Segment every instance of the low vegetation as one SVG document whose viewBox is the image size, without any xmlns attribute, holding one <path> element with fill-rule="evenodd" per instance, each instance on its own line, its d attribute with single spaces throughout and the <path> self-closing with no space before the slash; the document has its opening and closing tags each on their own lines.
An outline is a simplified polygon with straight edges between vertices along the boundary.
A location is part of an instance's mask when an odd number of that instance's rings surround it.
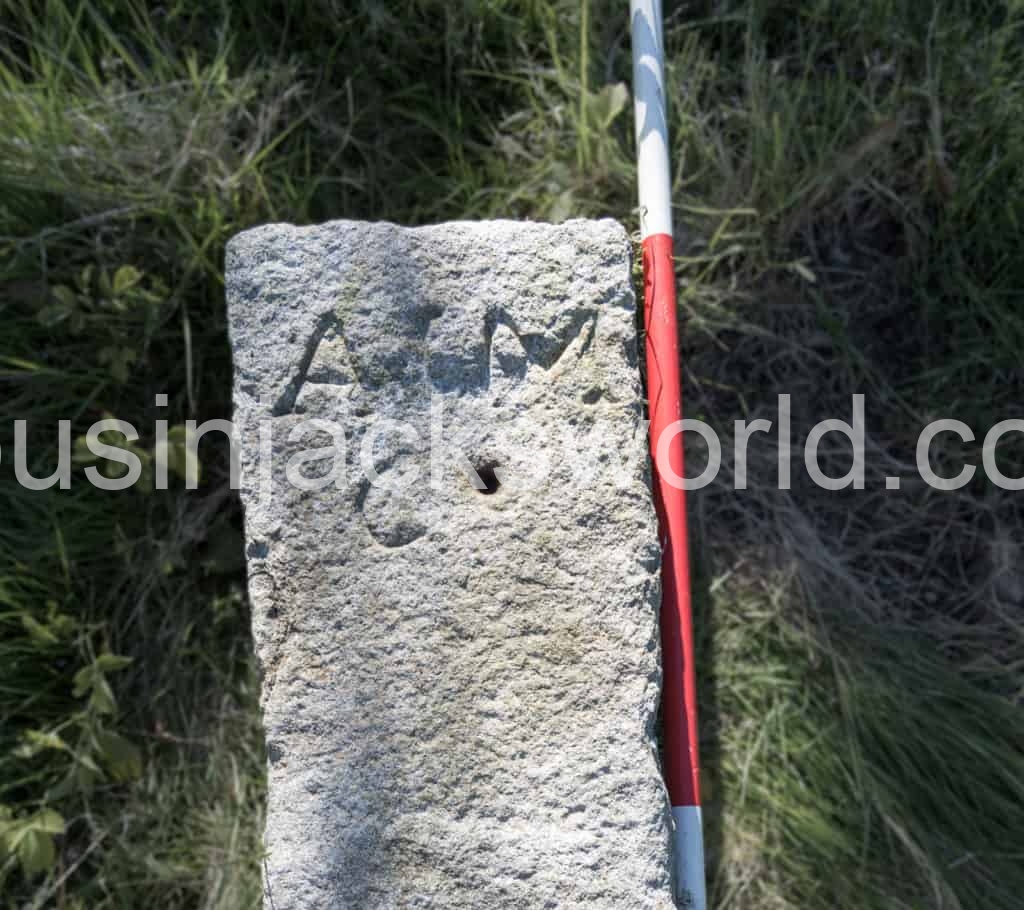
<svg viewBox="0 0 1024 910">
<path fill-rule="evenodd" d="M 717 429 L 726 455 L 718 481 L 691 496 L 697 579 L 711 891 L 715 908 L 1012 908 L 1024 906 L 1024 714 L 1024 580 L 1020 494 L 997 487 L 980 471 L 958 492 L 938 492 L 917 479 L 914 448 L 921 428 L 941 416 L 965 421 L 977 438 L 937 437 L 932 465 L 947 477 L 981 460 L 981 439 L 995 422 L 1021 416 L 1024 261 L 1018 250 L 1024 200 L 1024 8 L 1018 0 L 691 0 L 666 9 L 677 223 L 687 409 Z M 26 419 L 29 469 L 38 478 L 57 470 L 57 420 L 69 420 L 72 439 L 107 414 L 138 426 L 137 453 L 151 462 L 157 418 L 176 426 L 229 413 L 231 371 L 223 304 L 222 247 L 234 232 L 266 220 L 387 219 L 413 224 L 452 218 L 614 216 L 635 229 L 627 17 L 623 4 L 602 0 L 394 0 L 144 4 L 135 0 L 0 0 L 0 472 L 0 899 L 11 908 L 199 907 L 226 910 L 258 906 L 263 760 L 246 604 L 240 514 L 221 449 L 204 444 L 199 467 L 180 456 L 171 490 L 99 491 L 85 480 L 86 459 L 75 458 L 68 489 L 27 490 L 13 478 L 14 421 Z M 830 492 L 809 483 L 796 456 L 791 490 L 777 490 L 775 438 L 758 433 L 750 443 L 747 490 L 734 491 L 733 420 L 777 417 L 777 394 L 791 394 L 795 443 L 822 418 L 850 419 L 852 393 L 865 394 L 868 434 L 865 490 Z M 851 458 L 835 434 L 821 444 L 824 470 L 841 476 Z M 1007 434 L 996 457 L 1006 475 L 1021 474 L 1021 439 Z M 702 471 L 704 456 L 694 439 L 691 471 Z M 200 489 L 186 492 L 183 476 L 196 470 Z"/>
</svg>

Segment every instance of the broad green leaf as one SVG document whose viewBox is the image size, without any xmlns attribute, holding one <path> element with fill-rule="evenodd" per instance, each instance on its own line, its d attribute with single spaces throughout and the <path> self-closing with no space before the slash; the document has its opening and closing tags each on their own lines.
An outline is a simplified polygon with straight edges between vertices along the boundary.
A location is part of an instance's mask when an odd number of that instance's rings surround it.
<svg viewBox="0 0 1024 910">
<path fill-rule="evenodd" d="M 77 771 L 78 767 L 76 764 L 58 783 L 46 790 L 45 795 L 46 799 L 50 801 L 59 801 L 65 799 L 78 791 L 78 780 Z"/>
<path fill-rule="evenodd" d="M 35 830 L 46 834 L 57 835 L 63 834 L 65 830 L 65 820 L 59 813 L 52 809 L 42 809 L 28 819 L 28 824 Z"/>
<path fill-rule="evenodd" d="M 74 756 L 77 766 L 98 776 L 102 775 L 101 769 L 89 755 L 83 753 L 79 753 Z"/>
<path fill-rule="evenodd" d="M 120 295 L 134 286 L 142 279 L 142 273 L 132 266 L 126 265 L 119 268 L 115 274 L 113 281 L 113 291 L 114 295 Z"/>
<path fill-rule="evenodd" d="M 105 346 L 99 351 L 98 358 L 99 362 L 109 367 L 112 377 L 120 383 L 126 382 L 130 371 L 130 367 L 137 362 L 137 354 L 134 349 L 120 346 Z"/>
<path fill-rule="evenodd" d="M 72 773 L 67 780 L 66 795 L 81 793 L 90 793 L 98 782 L 103 778 L 102 772 L 91 759 L 80 755 L 77 760 Z"/>
<path fill-rule="evenodd" d="M 183 424 L 176 424 L 168 429 L 167 438 L 168 443 L 175 443 L 184 444 L 190 435 L 187 427 Z"/>
<path fill-rule="evenodd" d="M 56 852 L 53 838 L 44 832 L 32 829 L 26 829 L 18 840 L 16 851 L 23 874 L 27 878 L 32 878 L 50 871 L 54 866 L 56 859 Z"/>
<path fill-rule="evenodd" d="M 26 614 L 22 614 L 20 618 L 23 627 L 31 640 L 35 643 L 41 645 L 57 644 L 59 640 L 57 636 L 45 625 L 39 622 L 32 617 Z"/>
<path fill-rule="evenodd" d="M 90 701 L 90 705 L 99 715 L 111 715 L 116 714 L 117 708 L 114 696 L 106 677 L 97 672 L 94 676 Z"/>
<path fill-rule="evenodd" d="M 78 296 L 72 289 L 64 285 L 57 285 L 50 288 L 50 294 L 54 299 L 64 310 L 69 312 L 75 309 L 78 304 Z"/>
<path fill-rule="evenodd" d="M 58 734 L 50 732 L 37 730 L 27 730 L 22 735 L 22 743 L 14 750 L 17 756 L 23 758 L 31 758 L 47 750 L 67 751 L 69 747 Z"/>
<path fill-rule="evenodd" d="M 91 688 L 93 684 L 95 673 L 94 667 L 91 665 L 83 668 L 76 673 L 73 679 L 73 697 L 78 698 L 83 697 Z"/>
<path fill-rule="evenodd" d="M 130 666 L 133 662 L 134 658 L 127 656 L 113 654 L 108 652 L 104 652 L 95 658 L 94 665 L 101 673 L 110 673 L 117 672 Z"/>
<path fill-rule="evenodd" d="M 142 773 L 142 754 L 138 747 L 125 738 L 111 731 L 99 730 L 94 735 L 98 758 L 116 781 L 123 782 L 137 779 Z"/>
<path fill-rule="evenodd" d="M 39 310 L 36 317 L 38 322 L 45 327 L 51 327 L 57 325 L 66 320 L 73 315 L 74 311 L 60 303 L 56 303 Z"/>
<path fill-rule="evenodd" d="M 59 612 L 55 609 L 48 612 L 48 617 L 47 628 L 59 639 L 66 639 L 73 635 L 76 627 L 76 621 L 72 616 Z"/>
</svg>

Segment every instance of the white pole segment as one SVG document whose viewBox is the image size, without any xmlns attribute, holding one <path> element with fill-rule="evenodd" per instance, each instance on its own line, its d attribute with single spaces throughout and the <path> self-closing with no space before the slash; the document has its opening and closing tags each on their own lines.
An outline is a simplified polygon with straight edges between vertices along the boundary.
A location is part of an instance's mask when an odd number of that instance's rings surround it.
<svg viewBox="0 0 1024 910">
<path fill-rule="evenodd" d="M 687 910 L 706 910 L 707 905 L 706 894 L 702 815 L 701 806 L 673 806 L 672 811 L 676 829 L 674 837 L 674 856 L 676 880 L 676 895 L 678 906 Z"/>
<path fill-rule="evenodd" d="M 641 233 L 643 239 L 655 234 L 672 235 L 671 195 L 666 105 L 664 87 L 664 65 L 661 0 L 631 0 L 630 7 L 633 50 L 633 81 Z"/>
</svg>

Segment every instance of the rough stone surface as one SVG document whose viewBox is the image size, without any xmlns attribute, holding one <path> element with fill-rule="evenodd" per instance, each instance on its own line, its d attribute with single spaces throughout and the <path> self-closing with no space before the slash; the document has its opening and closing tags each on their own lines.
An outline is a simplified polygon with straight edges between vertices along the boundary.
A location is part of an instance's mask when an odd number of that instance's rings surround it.
<svg viewBox="0 0 1024 910">
<path fill-rule="evenodd" d="M 228 292 L 254 634 L 263 672 L 263 705 L 269 764 L 265 907 L 280 910 L 359 908 L 670 908 L 669 813 L 655 755 L 653 727 L 659 684 L 657 625 L 659 549 L 646 472 L 628 241 L 617 223 L 576 221 L 559 226 L 505 222 L 447 224 L 420 229 L 344 221 L 311 228 L 272 224 L 240 234 L 228 247 Z M 589 483 L 577 483 L 563 446 L 592 432 L 608 446 Z M 297 489 L 287 482 L 287 462 L 302 449 L 337 446 L 294 468 L 322 489 Z M 465 466 L 502 479 L 493 493 L 478 491 Z M 405 422 L 405 431 L 386 424 L 372 447 L 367 432 L 381 418 Z M 371 484 L 360 466 L 364 449 L 381 480 Z M 337 422 L 333 436 L 312 418 Z M 614 463 L 631 444 L 634 462 Z"/>
</svg>

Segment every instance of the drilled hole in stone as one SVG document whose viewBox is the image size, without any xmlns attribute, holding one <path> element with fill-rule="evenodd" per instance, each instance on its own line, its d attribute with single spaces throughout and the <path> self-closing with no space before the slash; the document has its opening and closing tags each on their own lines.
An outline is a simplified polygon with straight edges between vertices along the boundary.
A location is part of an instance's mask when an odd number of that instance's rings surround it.
<svg viewBox="0 0 1024 910">
<path fill-rule="evenodd" d="M 499 464 L 492 462 L 488 462 L 474 468 L 483 486 L 482 488 L 478 487 L 474 482 L 474 486 L 477 492 L 483 495 L 493 495 L 500 489 L 501 483 L 497 475 L 496 470 Z"/>
</svg>

